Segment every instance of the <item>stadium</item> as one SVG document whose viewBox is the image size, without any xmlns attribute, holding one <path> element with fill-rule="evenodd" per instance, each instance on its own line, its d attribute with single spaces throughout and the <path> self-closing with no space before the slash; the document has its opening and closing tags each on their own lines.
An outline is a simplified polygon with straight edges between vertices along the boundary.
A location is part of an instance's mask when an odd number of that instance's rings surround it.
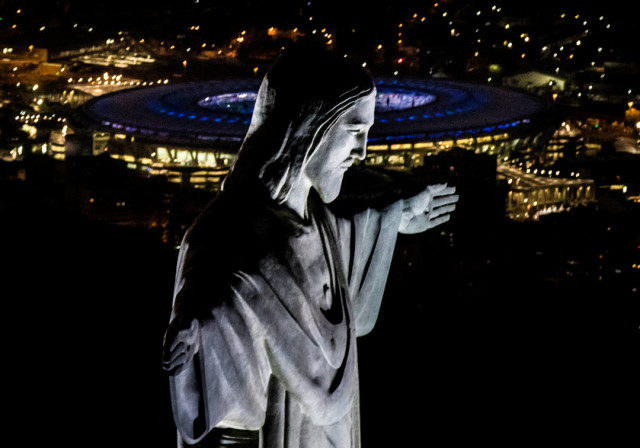
<svg viewBox="0 0 640 448">
<path fill-rule="evenodd" d="M 82 105 L 75 121 L 76 126 L 91 130 L 93 141 L 93 155 L 106 151 L 113 157 L 125 160 L 131 168 L 143 170 L 151 175 L 163 175 L 176 182 L 187 181 L 194 185 L 216 188 L 232 163 L 248 128 L 260 81 L 255 78 L 166 85 L 123 90 L 97 97 Z M 377 79 L 376 120 L 369 134 L 367 164 L 399 169 L 406 169 L 421 165 L 424 157 L 457 146 L 480 153 L 492 154 L 501 160 L 531 158 L 553 133 L 556 124 L 552 110 L 544 100 L 525 93 L 493 86 L 434 79 L 392 79 Z"/>
</svg>

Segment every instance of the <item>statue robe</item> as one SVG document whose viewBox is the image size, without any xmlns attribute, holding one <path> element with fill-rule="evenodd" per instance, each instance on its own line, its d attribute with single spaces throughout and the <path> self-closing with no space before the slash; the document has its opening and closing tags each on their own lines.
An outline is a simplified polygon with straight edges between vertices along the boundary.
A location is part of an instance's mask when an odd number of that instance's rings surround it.
<svg viewBox="0 0 640 448">
<path fill-rule="evenodd" d="M 230 205 L 239 199 L 215 201 L 186 234 L 179 254 L 173 316 L 183 312 L 200 320 L 199 350 L 191 361 L 170 379 L 174 417 L 181 439 L 188 444 L 195 444 L 216 426 L 260 431 L 260 446 L 266 448 L 358 448 L 360 440 L 356 338 L 371 331 L 378 315 L 402 213 L 402 201 L 395 202 L 381 210 L 367 209 L 347 217 L 336 216 L 316 196 L 310 196 L 309 220 L 301 221 L 283 208 L 248 199 L 240 208 Z"/>
</svg>

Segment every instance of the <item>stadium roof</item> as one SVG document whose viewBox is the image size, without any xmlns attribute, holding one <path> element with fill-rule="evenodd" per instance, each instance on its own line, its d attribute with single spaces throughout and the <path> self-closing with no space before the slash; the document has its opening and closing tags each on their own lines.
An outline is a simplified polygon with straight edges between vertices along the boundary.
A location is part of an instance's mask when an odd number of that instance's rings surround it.
<svg viewBox="0 0 640 448">
<path fill-rule="evenodd" d="M 246 135 L 260 79 L 238 79 L 191 83 L 172 84 L 123 90 L 94 98 L 82 107 L 83 118 L 92 127 L 111 132 L 133 135 L 154 141 L 186 145 L 237 148 Z M 541 99 L 522 92 L 486 85 L 428 79 L 380 79 L 376 81 L 378 89 L 375 123 L 369 134 L 369 143 L 403 141 L 437 140 L 467 136 L 492 134 L 528 124 L 547 109 L 546 103 Z"/>
</svg>

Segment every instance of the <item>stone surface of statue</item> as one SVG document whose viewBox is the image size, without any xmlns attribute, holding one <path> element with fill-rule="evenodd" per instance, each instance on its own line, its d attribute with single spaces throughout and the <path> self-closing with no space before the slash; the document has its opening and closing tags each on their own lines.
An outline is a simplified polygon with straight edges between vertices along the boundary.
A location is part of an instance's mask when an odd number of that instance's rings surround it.
<svg viewBox="0 0 640 448">
<path fill-rule="evenodd" d="M 360 67 L 329 52 L 312 49 L 290 50 L 279 57 L 262 82 L 247 136 L 222 191 L 187 231 L 180 249 L 172 315 L 165 337 L 163 366 L 169 373 L 173 412 L 181 445 L 281 448 L 359 448 L 360 435 L 356 338 L 371 332 L 378 314 L 398 232 L 419 233 L 448 220 L 457 200 L 453 187 L 442 184 L 429 186 L 408 197 L 396 197 L 370 206 L 364 204 L 350 212 L 330 208 L 340 193 L 345 174 L 354 162 L 364 160 L 368 129 L 373 125 L 376 89 L 369 75 Z"/>
</svg>

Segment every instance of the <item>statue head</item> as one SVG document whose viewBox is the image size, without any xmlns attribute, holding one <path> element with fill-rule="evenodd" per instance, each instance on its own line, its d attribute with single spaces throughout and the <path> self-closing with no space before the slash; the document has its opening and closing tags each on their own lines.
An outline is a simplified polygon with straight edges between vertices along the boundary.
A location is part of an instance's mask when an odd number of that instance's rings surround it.
<svg viewBox="0 0 640 448">
<path fill-rule="evenodd" d="M 331 52 L 314 47 L 297 47 L 284 52 L 266 74 L 260 87 L 250 126 L 235 163 L 224 184 L 224 190 L 255 188 L 256 184 L 265 187 L 272 199 L 279 203 L 285 202 L 290 192 L 301 182 L 307 180 L 325 202 L 331 202 L 338 194 L 344 173 L 355 160 L 364 158 L 367 133 L 373 122 L 376 89 L 372 79 L 361 67 L 346 59 Z"/>
<path fill-rule="evenodd" d="M 366 155 L 366 144 L 369 128 L 374 124 L 375 94 L 374 92 L 355 101 L 349 109 L 338 117 L 328 128 L 320 140 L 303 169 L 303 174 L 325 203 L 332 202 L 339 194 L 344 174 L 353 164 L 357 160 L 363 160 Z"/>
</svg>

